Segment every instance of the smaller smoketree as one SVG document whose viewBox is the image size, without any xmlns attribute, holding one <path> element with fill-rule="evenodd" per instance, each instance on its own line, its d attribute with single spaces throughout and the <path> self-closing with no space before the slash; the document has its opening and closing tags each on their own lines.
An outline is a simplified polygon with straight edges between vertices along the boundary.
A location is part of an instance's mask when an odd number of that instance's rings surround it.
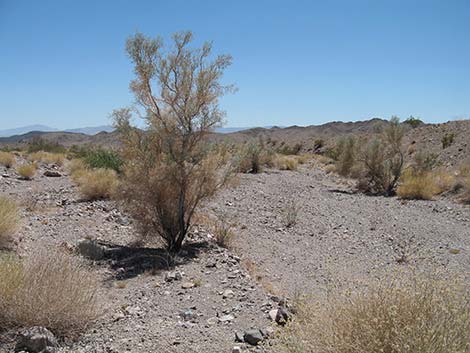
<svg viewBox="0 0 470 353">
<path fill-rule="evenodd" d="M 173 35 L 173 46 L 165 52 L 162 40 L 149 38 L 139 33 L 128 39 L 126 49 L 134 65 L 136 78 L 129 84 L 140 107 L 144 109 L 144 116 L 147 126 L 147 130 L 139 130 L 131 125 L 132 109 L 126 108 L 113 112 L 115 124 L 122 137 L 124 155 L 126 159 L 125 170 L 120 195 L 125 205 L 140 226 L 142 234 L 146 237 L 158 235 L 165 241 L 168 251 L 173 254 L 178 252 L 190 227 L 192 217 L 200 202 L 213 194 L 226 181 L 230 170 L 226 158 L 207 142 L 207 134 L 215 127 L 221 124 L 224 114 L 218 105 L 219 97 L 232 90 L 232 86 L 224 86 L 220 82 L 223 72 L 231 64 L 231 57 L 225 54 L 211 58 L 211 44 L 207 43 L 197 49 L 189 48 L 192 38 L 191 31 Z"/>
<path fill-rule="evenodd" d="M 404 154 L 402 150 L 402 142 L 404 134 L 404 129 L 397 117 L 392 117 L 388 125 L 383 132 L 381 137 L 372 140 L 366 147 L 362 155 L 362 160 L 364 171 L 359 181 L 359 189 L 365 192 L 372 194 L 390 196 L 395 195 L 398 184 L 404 165 Z"/>
</svg>

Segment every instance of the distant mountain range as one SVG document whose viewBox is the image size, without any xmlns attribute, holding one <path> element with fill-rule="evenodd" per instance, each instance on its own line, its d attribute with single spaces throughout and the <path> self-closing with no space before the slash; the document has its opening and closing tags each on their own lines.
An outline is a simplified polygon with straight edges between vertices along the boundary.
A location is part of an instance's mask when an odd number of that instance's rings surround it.
<svg viewBox="0 0 470 353">
<path fill-rule="evenodd" d="M 43 132 L 65 132 L 80 133 L 88 135 L 94 135 L 101 132 L 111 132 L 115 129 L 109 125 L 105 125 L 93 127 L 88 127 L 62 130 L 54 128 L 44 125 L 36 124 L 12 129 L 0 130 L 0 137 L 8 137 L 12 136 L 21 135 L 34 131 Z M 215 129 L 216 132 L 221 133 L 231 133 L 250 129 L 252 127 L 224 127 Z M 267 126 L 263 128 L 270 128 L 270 126 Z"/>
<path fill-rule="evenodd" d="M 94 127 L 88 127 L 62 130 L 54 128 L 44 125 L 37 124 L 35 125 L 31 125 L 10 129 L 0 130 L 0 137 L 8 137 L 16 135 L 22 135 L 32 131 L 45 132 L 65 132 L 82 133 L 88 135 L 94 135 L 98 133 L 103 131 L 107 132 L 111 132 L 115 129 L 112 126 L 106 125 Z"/>
</svg>

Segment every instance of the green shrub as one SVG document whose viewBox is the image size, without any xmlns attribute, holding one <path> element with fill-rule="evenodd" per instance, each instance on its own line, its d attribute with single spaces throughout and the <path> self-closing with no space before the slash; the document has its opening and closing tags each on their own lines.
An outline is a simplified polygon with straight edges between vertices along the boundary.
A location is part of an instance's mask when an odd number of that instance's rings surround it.
<svg viewBox="0 0 470 353">
<path fill-rule="evenodd" d="M 96 169 L 111 169 L 119 173 L 122 171 L 123 161 L 119 155 L 119 154 L 114 151 L 110 150 L 100 149 L 95 149 L 97 150 L 92 150 L 87 153 L 84 159 L 85 163 L 89 168 Z"/>
</svg>

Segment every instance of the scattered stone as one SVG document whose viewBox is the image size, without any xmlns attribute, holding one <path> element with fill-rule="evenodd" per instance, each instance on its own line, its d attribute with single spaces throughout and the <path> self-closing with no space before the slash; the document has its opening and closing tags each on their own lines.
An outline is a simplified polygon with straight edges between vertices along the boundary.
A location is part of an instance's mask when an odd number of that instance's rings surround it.
<svg viewBox="0 0 470 353">
<path fill-rule="evenodd" d="M 43 175 L 47 177 L 60 177 L 63 175 L 57 171 L 47 170 L 46 170 Z"/>
<path fill-rule="evenodd" d="M 244 334 L 242 332 L 238 331 L 236 332 L 235 333 L 235 341 L 238 342 L 244 342 Z"/>
<path fill-rule="evenodd" d="M 262 332 L 258 329 L 250 329 L 245 332 L 243 336 L 245 342 L 251 345 L 256 345 L 264 339 Z"/>
<path fill-rule="evenodd" d="M 197 315 L 190 309 L 185 310 L 181 311 L 179 315 L 183 320 L 188 321 L 193 320 L 195 319 Z"/>
<path fill-rule="evenodd" d="M 189 289 L 195 287 L 195 284 L 192 282 L 185 282 L 182 284 L 182 288 L 185 289 Z"/>
<path fill-rule="evenodd" d="M 232 298 L 234 296 L 234 292 L 232 290 L 228 289 L 224 291 L 222 295 L 223 299 L 230 298 Z"/>
<path fill-rule="evenodd" d="M 23 330 L 19 332 L 17 342 L 15 348 L 15 352 L 26 351 L 32 353 L 52 353 L 56 352 L 56 348 L 58 347 L 58 343 L 54 335 L 47 329 L 43 327 L 36 326 Z"/>
<path fill-rule="evenodd" d="M 232 315 L 228 314 L 229 315 L 224 315 L 220 317 L 219 316 L 219 321 L 222 322 L 229 322 L 234 320 L 236 318 Z"/>
<path fill-rule="evenodd" d="M 242 351 L 241 347 L 239 346 L 234 346 L 232 349 L 232 353 L 241 353 Z"/>
<path fill-rule="evenodd" d="M 183 276 L 182 276 L 181 272 L 177 271 L 169 271 L 165 276 L 165 281 L 168 282 L 176 281 L 181 280 Z"/>
</svg>

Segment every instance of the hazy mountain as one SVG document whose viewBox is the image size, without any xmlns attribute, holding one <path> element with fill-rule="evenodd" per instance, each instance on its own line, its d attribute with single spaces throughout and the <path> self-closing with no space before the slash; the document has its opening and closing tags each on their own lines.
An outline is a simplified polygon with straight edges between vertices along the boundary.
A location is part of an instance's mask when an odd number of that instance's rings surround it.
<svg viewBox="0 0 470 353">
<path fill-rule="evenodd" d="M 10 129 L 0 130 L 0 137 L 7 137 L 15 135 L 20 135 L 33 131 L 41 131 L 45 132 L 58 131 L 57 129 L 49 127 L 49 126 L 42 125 L 36 124 L 37 125 L 32 125 L 26 126 Z"/>
<path fill-rule="evenodd" d="M 63 130 L 66 132 L 81 133 L 89 135 L 94 135 L 100 132 L 110 132 L 114 131 L 114 127 L 113 127 L 109 125 L 101 125 L 103 126 L 92 127 L 88 127 Z"/>
</svg>

